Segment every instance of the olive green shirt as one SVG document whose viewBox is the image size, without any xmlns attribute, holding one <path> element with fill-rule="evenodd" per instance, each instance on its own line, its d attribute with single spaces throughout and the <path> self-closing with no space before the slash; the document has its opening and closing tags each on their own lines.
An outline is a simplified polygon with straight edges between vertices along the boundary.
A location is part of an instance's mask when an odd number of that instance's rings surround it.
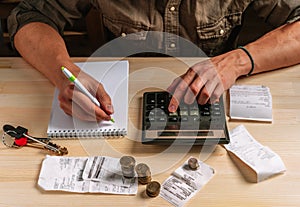
<svg viewBox="0 0 300 207">
<path fill-rule="evenodd" d="M 235 47 L 234 44 L 245 21 L 245 11 L 251 9 L 256 16 L 260 20 L 273 28 L 275 28 L 283 24 L 296 21 L 300 18 L 300 0 L 189 0 L 124 0 L 120 1 L 114 0 L 47 0 L 43 1 L 37 0 L 24 0 L 13 11 L 8 19 L 9 33 L 13 44 L 13 38 L 18 29 L 31 22 L 43 22 L 53 27 L 62 35 L 66 26 L 72 26 L 75 21 L 84 17 L 89 11 L 93 7 L 97 9 L 101 15 L 103 22 L 99 22 L 99 26 L 102 25 L 115 37 L 127 36 L 131 42 L 143 42 L 156 47 L 163 53 L 173 55 L 180 53 L 180 50 L 189 50 L 180 46 L 179 36 L 201 48 L 208 56 L 212 56 L 220 54 Z M 164 32 L 166 35 L 153 38 L 150 31 Z M 157 41 L 146 41 L 150 36 Z"/>
</svg>

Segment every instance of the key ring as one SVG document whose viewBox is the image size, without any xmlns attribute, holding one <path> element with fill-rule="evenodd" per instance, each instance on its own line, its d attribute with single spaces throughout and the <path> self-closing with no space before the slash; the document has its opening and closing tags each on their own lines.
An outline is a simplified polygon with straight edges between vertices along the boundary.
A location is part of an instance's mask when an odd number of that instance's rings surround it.
<svg viewBox="0 0 300 207">
<path fill-rule="evenodd" d="M 7 130 L 6 132 L 5 130 L 2 136 L 2 143 L 6 146 L 10 148 L 20 148 L 20 146 L 16 145 L 15 142 L 15 137 L 8 133 L 12 133 L 16 134 L 16 132 L 12 130 Z"/>
<path fill-rule="evenodd" d="M 26 128 L 19 126 L 16 128 L 11 125 L 7 124 L 3 126 L 4 135 L 3 133 L 2 140 L 3 144 L 9 147 L 13 147 L 18 148 L 26 145 L 28 141 L 28 139 L 24 136 L 28 131 Z M 10 135 L 10 139 L 8 139 L 6 135 Z"/>
<path fill-rule="evenodd" d="M 29 146 L 36 147 L 50 151 L 56 154 L 57 155 L 63 155 L 68 154 L 68 151 L 66 147 L 62 147 L 58 145 L 51 142 L 49 138 L 39 138 L 31 136 L 28 133 L 28 129 L 25 128 L 21 126 L 16 127 L 16 128 L 10 125 L 7 124 L 3 126 L 4 135 L 3 133 L 2 137 L 2 141 L 5 146 L 12 148 L 19 148 L 25 146 Z"/>
</svg>

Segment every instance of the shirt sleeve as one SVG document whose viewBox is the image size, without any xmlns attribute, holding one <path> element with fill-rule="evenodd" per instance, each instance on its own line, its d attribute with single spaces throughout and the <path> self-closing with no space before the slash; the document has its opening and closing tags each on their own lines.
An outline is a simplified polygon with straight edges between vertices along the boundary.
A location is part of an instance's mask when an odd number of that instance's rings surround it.
<svg viewBox="0 0 300 207">
<path fill-rule="evenodd" d="M 296 21 L 300 19 L 300 1 L 296 0 L 257 0 L 259 1 L 254 1 L 253 6 L 259 17 L 263 18 L 267 23 L 275 27 L 277 27 L 286 23 L 291 23 Z"/>
<path fill-rule="evenodd" d="M 88 12 L 91 6 L 89 0 L 50 0 L 46 1 L 36 0 L 23 0 L 11 13 L 7 20 L 8 26 L 8 30 L 10 37 L 10 39 L 13 46 L 13 42 L 14 36 L 19 29 L 25 25 L 32 22 L 41 22 L 49 25 L 59 32 L 62 35 L 66 25 L 72 26 L 79 19 L 84 17 Z"/>
</svg>

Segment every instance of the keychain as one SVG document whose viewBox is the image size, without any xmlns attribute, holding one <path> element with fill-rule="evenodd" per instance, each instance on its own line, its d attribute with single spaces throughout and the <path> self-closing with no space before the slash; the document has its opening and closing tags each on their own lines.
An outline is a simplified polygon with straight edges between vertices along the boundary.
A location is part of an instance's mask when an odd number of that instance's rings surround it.
<svg viewBox="0 0 300 207">
<path fill-rule="evenodd" d="M 52 152 L 57 155 L 64 155 L 68 154 L 68 152 L 67 148 L 63 147 L 60 146 L 51 142 L 49 138 L 39 138 L 28 135 L 28 129 L 27 129 L 23 127 L 19 126 L 16 128 L 10 125 L 4 125 L 3 128 L 4 133 L 2 136 L 2 141 L 5 146 L 12 148 L 19 148 L 25 146 L 29 146 L 41 148 Z"/>
</svg>

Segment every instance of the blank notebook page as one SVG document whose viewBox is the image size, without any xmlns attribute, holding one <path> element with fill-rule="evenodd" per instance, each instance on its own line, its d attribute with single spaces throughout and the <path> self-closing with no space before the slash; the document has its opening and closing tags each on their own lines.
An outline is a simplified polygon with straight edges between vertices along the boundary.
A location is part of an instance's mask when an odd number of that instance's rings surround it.
<svg viewBox="0 0 300 207">
<path fill-rule="evenodd" d="M 97 62 L 88 62 L 76 63 L 82 70 L 100 82 L 104 87 L 106 91 L 111 98 L 114 109 L 114 113 L 112 115 L 116 123 L 109 121 L 96 122 L 82 121 L 74 117 L 68 115 L 60 108 L 58 98 L 59 92 L 57 88 L 55 89 L 50 120 L 48 125 L 47 134 L 49 137 L 56 138 L 88 137 L 118 136 L 122 136 L 127 134 L 128 124 L 128 76 L 129 66 L 128 61 L 123 60 L 121 61 Z M 78 78 L 80 81 L 80 73 Z"/>
</svg>

